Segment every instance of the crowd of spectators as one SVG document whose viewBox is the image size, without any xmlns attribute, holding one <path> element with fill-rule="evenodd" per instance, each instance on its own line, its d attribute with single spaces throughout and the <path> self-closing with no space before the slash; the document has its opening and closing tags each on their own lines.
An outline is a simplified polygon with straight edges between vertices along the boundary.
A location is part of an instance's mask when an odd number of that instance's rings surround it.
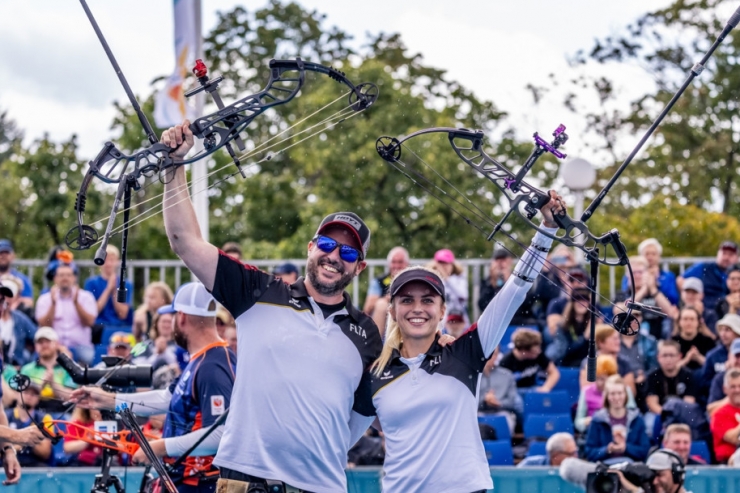
<svg viewBox="0 0 740 493">
<path fill-rule="evenodd" d="M 572 250 L 561 245 L 554 248 L 542 274 L 513 318 L 509 335 L 487 363 L 480 382 L 480 414 L 504 417 L 522 465 L 556 465 L 566 457 L 575 456 L 594 461 L 644 461 L 652 447 L 668 446 L 692 464 L 700 460 L 689 454 L 692 442 L 706 442 L 710 463 L 732 463 L 740 438 L 740 271 L 737 245 L 729 241 L 720 244 L 715 261 L 693 265 L 681 275 L 665 270 L 661 262 L 662 247 L 656 239 L 644 240 L 631 260 L 633 277 L 625 275 L 617 299 L 600 302 L 595 330 L 596 382 L 587 381 L 586 370 L 591 318 L 589 274 L 580 267 Z M 96 276 L 82 280 L 71 253 L 56 248 L 51 254 L 46 272 L 49 287 L 36 293 L 30 279 L 14 267 L 15 254 L 12 242 L 0 239 L 0 338 L 2 342 L 2 401 L 11 427 L 21 428 L 51 419 L 64 410 L 65 397 L 75 386 L 67 372 L 56 363 L 56 353 L 63 350 L 81 364 L 106 366 L 123 359 L 154 367 L 154 388 L 162 388 L 174 380 L 188 356 L 176 345 L 172 311 L 173 289 L 159 280 L 144 287 L 141 305 L 134 306 L 134 287 L 127 281 L 127 301 L 119 302 L 116 296 L 120 257 L 116 247 L 108 246 L 106 260 Z M 578 390 L 570 404 L 573 433 L 556 432 L 546 440 L 545 455 L 523 457 L 531 440 L 523 438 L 526 394 L 553 392 L 564 374 L 574 379 Z M 46 442 L 19 450 L 23 465 L 94 465 L 101 461 L 101 450 L 74 437 L 75 430 L 90 428 L 98 416 L 75 409 L 67 439 L 56 449 Z M 470 287 L 465 270 L 450 249 L 439 249 L 431 263 L 442 274 L 448 298 L 443 331 L 457 338 L 471 324 Z M 390 281 L 411 262 L 408 250 L 398 246 L 387 253 L 388 270 L 371 280 L 363 310 L 375 320 L 382 332 L 386 322 Z M 487 276 L 478 288 L 478 308 L 482 311 L 512 274 L 516 258 L 506 249 L 495 249 Z M 618 333 L 609 323 L 616 312 L 623 311 L 632 290 L 638 302 L 650 308 L 634 314 L 641 328 L 635 337 Z M 370 433 L 350 453 L 350 464 L 382 463 L 383 435 Z M 220 336 L 236 351 L 235 321 L 226 310 L 219 309 L 217 323 Z M 301 273 L 295 265 L 287 262 L 274 268 L 274 275 L 291 284 Z M 33 384 L 20 394 L 9 387 L 10 380 L 17 372 L 29 376 Z M 153 434 L 162 428 L 163 416 L 154 417 L 145 425 Z M 224 245 L 223 250 L 236 258 L 242 258 L 238 243 Z M 132 347 L 145 341 L 143 353 L 131 356 Z"/>
</svg>

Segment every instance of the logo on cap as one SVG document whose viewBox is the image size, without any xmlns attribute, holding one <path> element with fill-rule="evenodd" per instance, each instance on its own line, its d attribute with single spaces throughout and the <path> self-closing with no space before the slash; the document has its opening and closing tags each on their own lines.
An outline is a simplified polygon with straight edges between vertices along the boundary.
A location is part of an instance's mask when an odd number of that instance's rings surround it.
<svg viewBox="0 0 740 493">
<path fill-rule="evenodd" d="M 338 215 L 333 218 L 333 221 L 340 221 L 345 222 L 349 224 L 357 230 L 361 229 L 361 224 L 355 219 L 350 216 L 346 215 Z"/>
</svg>

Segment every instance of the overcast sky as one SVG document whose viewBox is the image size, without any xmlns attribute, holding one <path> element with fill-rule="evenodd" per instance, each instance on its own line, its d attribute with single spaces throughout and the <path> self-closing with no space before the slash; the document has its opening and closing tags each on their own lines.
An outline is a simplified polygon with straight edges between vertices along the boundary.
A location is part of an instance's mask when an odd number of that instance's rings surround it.
<svg viewBox="0 0 740 493">
<path fill-rule="evenodd" d="M 376 0 L 371 2 L 339 0 L 301 0 L 301 5 L 327 14 L 326 26 L 335 25 L 355 36 L 358 45 L 365 41 L 365 32 L 399 32 L 411 52 L 423 54 L 426 63 L 448 71 L 449 77 L 472 89 L 478 97 L 489 99 L 511 115 L 510 121 L 521 135 L 550 132 L 561 122 L 571 127 L 569 152 L 580 152 L 577 131 L 583 125 L 554 102 L 534 108 L 525 84 L 548 85 L 550 72 L 568 76 L 575 70 L 567 66 L 566 57 L 577 50 L 590 48 L 594 40 L 615 32 L 645 12 L 671 3 L 666 0 L 623 0 L 617 2 L 530 0 L 506 1 Z M 27 141 L 48 132 L 54 140 L 66 139 L 73 133 L 78 135 L 81 157 L 88 158 L 96 154 L 103 142 L 111 137 L 110 126 L 114 113 L 112 102 L 126 97 L 77 0 L 0 0 L 0 14 L 4 20 L 0 36 L 0 106 L 25 130 Z M 90 6 L 135 93 L 145 95 L 151 92 L 149 85 L 155 77 L 168 74 L 174 66 L 172 2 L 167 0 L 89 0 Z M 619 82 L 618 88 L 625 101 L 652 89 L 651 76 L 639 67 L 629 65 L 605 69 Z M 214 27 L 217 10 L 229 10 L 237 3 L 229 0 L 202 0 L 204 33 Z M 265 5 L 265 0 L 244 2 L 249 11 Z"/>
</svg>

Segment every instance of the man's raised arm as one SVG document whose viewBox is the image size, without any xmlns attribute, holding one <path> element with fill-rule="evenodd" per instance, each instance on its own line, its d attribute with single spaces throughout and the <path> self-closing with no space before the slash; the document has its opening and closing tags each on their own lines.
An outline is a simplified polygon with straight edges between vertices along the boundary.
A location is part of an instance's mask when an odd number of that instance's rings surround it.
<svg viewBox="0 0 740 493">
<path fill-rule="evenodd" d="M 213 289 L 219 256 L 217 248 L 206 241 L 202 237 L 193 206 L 190 200 L 186 175 L 184 167 L 180 166 L 173 171 L 168 169 L 163 202 L 164 223 L 167 235 L 172 249 L 184 262 L 209 291 Z M 163 132 L 161 142 L 170 146 L 173 150 L 170 155 L 175 161 L 182 160 L 193 145 L 194 139 L 193 135 L 189 128 L 189 121 L 185 120 L 182 124 L 171 128 Z"/>
</svg>

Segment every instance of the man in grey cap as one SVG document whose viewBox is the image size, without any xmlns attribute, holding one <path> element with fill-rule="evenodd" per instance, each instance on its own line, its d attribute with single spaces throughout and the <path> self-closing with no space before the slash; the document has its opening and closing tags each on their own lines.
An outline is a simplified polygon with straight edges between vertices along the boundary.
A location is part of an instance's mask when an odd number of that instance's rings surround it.
<svg viewBox="0 0 740 493">
<path fill-rule="evenodd" d="M 683 486 L 685 479 L 685 466 L 682 460 L 675 452 L 665 449 L 658 449 L 649 456 L 646 462 L 647 467 L 653 471 L 655 475 L 652 481 L 652 489 L 653 493 L 690 493 Z M 614 472 L 619 476 L 621 485 L 620 492 L 633 493 L 645 493 L 644 489 L 635 485 L 626 479 L 621 470 L 615 470 Z"/>
</svg>

